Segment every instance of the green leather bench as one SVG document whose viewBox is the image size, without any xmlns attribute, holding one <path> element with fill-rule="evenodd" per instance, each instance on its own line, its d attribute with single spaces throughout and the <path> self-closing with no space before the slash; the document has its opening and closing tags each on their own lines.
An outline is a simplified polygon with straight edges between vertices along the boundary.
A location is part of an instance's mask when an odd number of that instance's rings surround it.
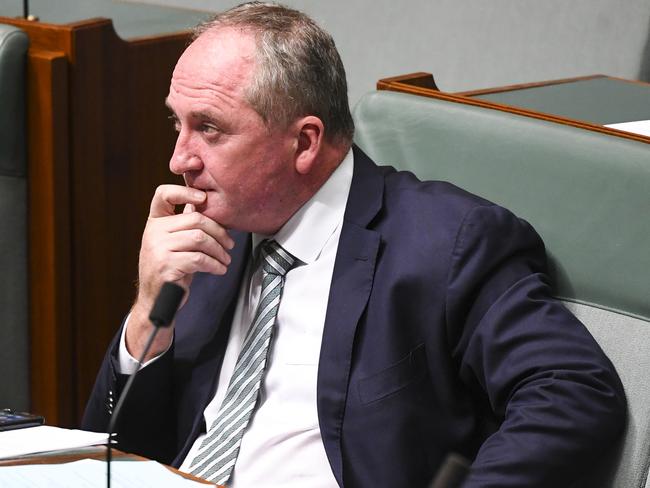
<svg viewBox="0 0 650 488">
<path fill-rule="evenodd" d="M 0 369 L 5 375 L 0 384 L 0 408 L 29 409 L 29 375 L 27 277 L 27 170 L 25 152 L 25 58 L 29 39 L 24 32 L 14 27 L 0 24 L 0 314 Z"/>
<path fill-rule="evenodd" d="M 598 487 L 644 487 L 650 462 L 650 144 L 550 122 L 451 101 L 399 93 L 378 91 L 365 95 L 355 107 L 356 143 L 377 162 L 413 172 L 422 179 L 446 180 L 510 209 L 533 225 L 544 239 L 548 251 L 550 270 L 557 296 L 584 322 L 615 365 L 623 381 L 628 398 L 630 419 L 622 446 L 615 446 L 609 465 L 596 467 L 583 486 Z"/>
</svg>

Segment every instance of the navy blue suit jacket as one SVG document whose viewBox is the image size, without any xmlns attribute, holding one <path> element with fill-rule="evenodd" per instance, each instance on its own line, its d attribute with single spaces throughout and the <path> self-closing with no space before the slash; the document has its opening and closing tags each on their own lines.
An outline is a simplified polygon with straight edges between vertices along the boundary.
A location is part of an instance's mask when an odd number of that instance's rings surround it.
<svg viewBox="0 0 650 488">
<path fill-rule="evenodd" d="M 443 182 L 420 182 L 411 174 L 378 167 L 355 147 L 354 174 L 335 263 L 320 356 L 317 391 L 320 427 L 328 459 L 338 483 L 347 487 L 423 487 L 430 481 L 448 451 L 456 451 L 474 460 L 466 487 L 567 486 L 619 435 L 625 418 L 625 399 L 615 370 L 583 325 L 553 298 L 546 274 L 544 245 L 531 227 L 506 210 Z M 250 235 L 233 232 L 236 243 L 228 273 L 222 277 L 200 274 L 193 280 L 189 301 L 178 313 L 173 349 L 141 372 L 117 428 L 121 448 L 179 466 L 199 433 L 205 430 L 202 412 L 214 394 L 241 280 L 250 251 Z M 104 361 L 84 417 L 84 428 L 105 430 L 113 401 L 124 383 L 124 377 L 115 373 L 116 338 Z"/>
</svg>

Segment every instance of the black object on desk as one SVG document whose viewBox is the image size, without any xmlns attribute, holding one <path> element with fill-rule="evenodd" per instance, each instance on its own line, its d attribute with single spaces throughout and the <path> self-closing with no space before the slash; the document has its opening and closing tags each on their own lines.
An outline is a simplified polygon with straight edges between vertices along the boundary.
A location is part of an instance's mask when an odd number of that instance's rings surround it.
<svg viewBox="0 0 650 488">
<path fill-rule="evenodd" d="M 44 422 L 44 417 L 23 412 L 16 412 L 11 409 L 2 409 L 0 412 L 0 431 L 5 431 L 17 429 L 42 425 Z"/>
</svg>

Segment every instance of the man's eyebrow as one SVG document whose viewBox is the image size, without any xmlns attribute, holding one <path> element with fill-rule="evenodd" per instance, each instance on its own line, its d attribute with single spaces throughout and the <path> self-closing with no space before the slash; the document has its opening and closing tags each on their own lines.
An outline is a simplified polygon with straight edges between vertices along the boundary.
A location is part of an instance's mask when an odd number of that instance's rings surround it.
<svg viewBox="0 0 650 488">
<path fill-rule="evenodd" d="M 189 115 L 191 118 L 205 120 L 219 121 L 221 118 L 218 113 L 212 110 L 208 109 L 202 109 L 200 110 L 196 110 L 190 111 Z"/>
<path fill-rule="evenodd" d="M 215 121 L 221 120 L 217 113 L 211 110 L 197 110 L 195 111 L 191 111 L 189 114 L 190 117 L 196 119 L 207 119 Z M 171 106 L 167 99 L 165 99 L 165 105 L 174 116 L 177 116 L 174 110 Z"/>
</svg>

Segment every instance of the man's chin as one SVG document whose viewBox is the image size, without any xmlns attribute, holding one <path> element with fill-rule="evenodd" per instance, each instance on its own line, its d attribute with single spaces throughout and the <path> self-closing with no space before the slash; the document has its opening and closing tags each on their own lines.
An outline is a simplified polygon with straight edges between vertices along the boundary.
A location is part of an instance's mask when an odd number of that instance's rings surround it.
<svg viewBox="0 0 650 488">
<path fill-rule="evenodd" d="M 225 212 L 217 210 L 212 206 L 207 203 L 203 203 L 195 206 L 195 210 L 200 213 L 214 221 L 224 228 L 228 230 L 239 230 L 233 218 Z"/>
<path fill-rule="evenodd" d="M 204 203 L 195 206 L 196 211 L 216 222 L 221 226 L 228 230 L 232 230 L 245 232 L 262 233 L 255 225 L 255 219 L 251 219 L 242 212 L 237 212 L 232 209 L 226 208 L 222 205 L 218 205 L 219 202 L 215 199 L 216 195 L 212 192 L 208 192 L 208 197 Z"/>
</svg>

